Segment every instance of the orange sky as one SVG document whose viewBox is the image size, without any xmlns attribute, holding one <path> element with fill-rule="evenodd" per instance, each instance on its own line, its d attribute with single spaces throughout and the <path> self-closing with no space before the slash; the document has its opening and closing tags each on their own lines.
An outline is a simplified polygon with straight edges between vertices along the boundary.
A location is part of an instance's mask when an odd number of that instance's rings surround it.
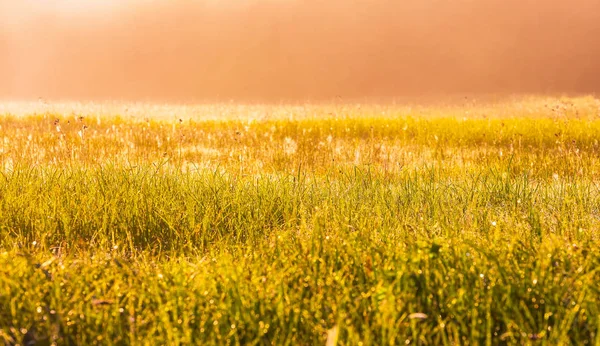
<svg viewBox="0 0 600 346">
<path fill-rule="evenodd" d="M 600 88 L 600 0 L 545 1 L 533 0 L 336 0 L 324 1 L 308 0 L 154 1 L 0 0 L 0 98 L 107 99 L 170 101 L 196 101 L 222 99 L 267 101 L 367 97 L 398 97 L 421 95 L 523 92 L 598 92 Z"/>
</svg>

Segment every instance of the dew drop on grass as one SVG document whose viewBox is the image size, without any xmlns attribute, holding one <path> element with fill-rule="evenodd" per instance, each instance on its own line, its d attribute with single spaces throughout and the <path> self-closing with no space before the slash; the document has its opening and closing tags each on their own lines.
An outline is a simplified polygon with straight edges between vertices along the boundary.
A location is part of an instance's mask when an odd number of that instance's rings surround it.
<svg viewBox="0 0 600 346">
<path fill-rule="evenodd" d="M 420 312 L 416 312 L 418 313 L 413 313 L 408 316 L 410 320 L 411 319 L 425 320 L 428 316 L 427 314 Z"/>
</svg>

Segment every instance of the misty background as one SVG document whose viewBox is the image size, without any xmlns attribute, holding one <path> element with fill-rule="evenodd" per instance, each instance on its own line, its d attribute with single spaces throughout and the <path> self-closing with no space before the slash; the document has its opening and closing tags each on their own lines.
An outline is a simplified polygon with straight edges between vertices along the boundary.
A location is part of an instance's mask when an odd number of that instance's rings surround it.
<svg viewBox="0 0 600 346">
<path fill-rule="evenodd" d="M 419 95 L 514 93 L 597 93 L 600 89 L 600 0 L 545 1 L 533 0 L 338 0 L 322 1 L 310 0 L 152 1 L 130 0 L 120 1 L 28 0 L 18 1 L 0 0 L 0 99 L 130 100 L 188 102 L 212 100 L 266 101 L 404 97 Z"/>
</svg>

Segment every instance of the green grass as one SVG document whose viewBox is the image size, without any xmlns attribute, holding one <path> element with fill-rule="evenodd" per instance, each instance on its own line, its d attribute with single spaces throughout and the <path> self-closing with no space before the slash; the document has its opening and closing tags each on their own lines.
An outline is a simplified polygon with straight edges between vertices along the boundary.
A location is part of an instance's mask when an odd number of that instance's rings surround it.
<svg viewBox="0 0 600 346">
<path fill-rule="evenodd" d="M 39 344 L 235 344 L 314 345 L 337 339 L 338 345 L 437 344 L 599 344 L 600 310 L 600 102 L 593 98 L 571 99 L 530 99 L 492 105 L 466 105 L 459 107 L 309 106 L 305 107 L 263 106 L 248 107 L 247 112 L 273 115 L 244 118 L 241 106 L 207 106 L 170 118 L 147 114 L 132 118 L 103 115 L 78 107 L 73 113 L 48 111 L 0 116 L 0 316 L 0 344 L 23 344 L 34 339 Z M 227 114 L 227 120 L 212 119 L 215 109 Z"/>
</svg>

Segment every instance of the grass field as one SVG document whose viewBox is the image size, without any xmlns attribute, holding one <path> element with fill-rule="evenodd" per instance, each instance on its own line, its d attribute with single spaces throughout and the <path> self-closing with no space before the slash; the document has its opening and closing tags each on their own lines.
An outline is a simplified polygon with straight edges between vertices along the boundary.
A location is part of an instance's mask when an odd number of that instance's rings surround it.
<svg viewBox="0 0 600 346">
<path fill-rule="evenodd" d="M 0 344 L 92 344 L 355 345 L 600 344 L 600 101 L 591 97 L 574 98 L 524 98 L 489 104 L 467 101 L 457 106 L 311 105 L 244 106 L 229 104 L 196 106 L 3 104 L 0 126 Z"/>
</svg>

